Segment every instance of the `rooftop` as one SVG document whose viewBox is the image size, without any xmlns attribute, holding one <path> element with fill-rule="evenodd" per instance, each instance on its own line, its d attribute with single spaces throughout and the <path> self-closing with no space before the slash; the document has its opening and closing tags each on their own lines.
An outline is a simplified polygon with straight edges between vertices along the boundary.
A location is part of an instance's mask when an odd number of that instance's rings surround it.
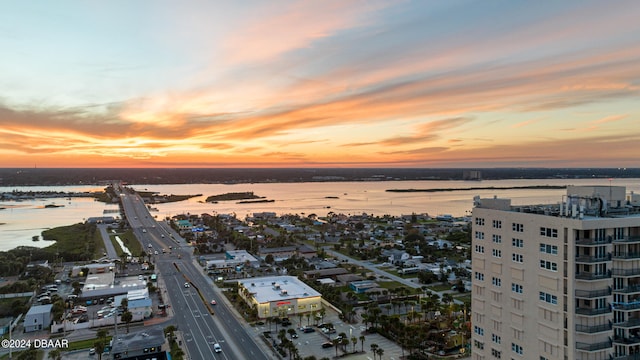
<svg viewBox="0 0 640 360">
<path fill-rule="evenodd" d="M 555 204 L 511 205 L 511 199 L 499 198 L 486 198 L 474 197 L 474 207 L 516 212 L 529 213 L 551 216 L 582 219 L 587 218 L 610 218 L 634 216 L 640 216 L 640 196 L 632 192 L 627 195 L 625 186 L 567 186 L 567 193 Z"/>
<path fill-rule="evenodd" d="M 246 288 L 251 292 L 258 303 L 263 303 L 284 300 L 319 297 L 322 295 L 294 276 L 272 276 L 267 277 L 244 279 L 239 281 L 240 285 Z"/>
<path fill-rule="evenodd" d="M 157 352 L 165 341 L 163 330 L 159 327 L 152 327 L 150 328 L 146 328 L 142 331 L 125 334 L 118 334 L 118 339 L 114 338 L 111 353 L 116 354 L 126 351 L 155 348 L 149 351 L 151 353 Z"/>
</svg>

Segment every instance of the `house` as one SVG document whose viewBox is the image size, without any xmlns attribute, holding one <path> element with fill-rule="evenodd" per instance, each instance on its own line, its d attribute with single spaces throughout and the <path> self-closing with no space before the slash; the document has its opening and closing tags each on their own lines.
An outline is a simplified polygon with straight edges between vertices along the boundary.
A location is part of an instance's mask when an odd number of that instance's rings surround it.
<svg viewBox="0 0 640 360">
<path fill-rule="evenodd" d="M 46 305 L 38 305 L 31 307 L 25 316 L 24 323 L 24 332 L 32 332 L 46 329 L 50 326 L 51 322 L 51 311 L 53 306 L 51 303 Z"/>
<path fill-rule="evenodd" d="M 337 267 L 333 268 L 318 270 L 314 270 L 304 271 L 303 274 L 306 279 L 312 279 L 331 278 L 335 280 L 338 275 L 350 273 L 347 269 L 341 267 Z"/>
<path fill-rule="evenodd" d="M 386 250 L 382 251 L 382 255 L 388 257 L 388 262 L 395 265 L 401 265 L 407 260 L 411 258 L 410 254 L 403 250 L 393 249 L 388 249 L 390 250 Z"/>
</svg>

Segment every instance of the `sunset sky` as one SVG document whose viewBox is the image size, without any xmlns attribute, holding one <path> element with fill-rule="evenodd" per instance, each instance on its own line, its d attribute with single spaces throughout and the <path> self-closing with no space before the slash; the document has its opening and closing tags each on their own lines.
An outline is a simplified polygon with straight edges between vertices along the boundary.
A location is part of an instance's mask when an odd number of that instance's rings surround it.
<svg viewBox="0 0 640 360">
<path fill-rule="evenodd" d="M 378 1 L 374 0 L 300 1 L 170 1 L 166 0 L 42 1 L 23 0 L 0 3 L 0 167 L 527 167 L 640 167 L 640 1 Z"/>
</svg>

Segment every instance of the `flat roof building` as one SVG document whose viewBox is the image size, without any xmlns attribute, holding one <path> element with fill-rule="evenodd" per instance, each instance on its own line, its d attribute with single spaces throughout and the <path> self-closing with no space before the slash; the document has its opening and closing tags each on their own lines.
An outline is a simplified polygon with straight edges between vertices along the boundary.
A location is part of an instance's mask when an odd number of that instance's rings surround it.
<svg viewBox="0 0 640 360">
<path fill-rule="evenodd" d="M 245 279 L 238 281 L 239 287 L 239 295 L 248 303 L 250 307 L 257 306 L 259 318 L 264 318 L 276 316 L 283 317 L 300 313 L 305 313 L 321 309 L 321 294 L 294 276 L 272 276 L 265 277 Z"/>
<path fill-rule="evenodd" d="M 472 273 L 471 350 L 473 360 L 496 359 L 633 359 L 640 355 L 640 208 L 631 201 L 632 197 L 625 198 L 626 188 L 615 186 L 569 186 L 565 195 L 555 204 L 513 206 L 510 199 L 474 197 L 472 229 Z"/>
<path fill-rule="evenodd" d="M 116 279 L 113 272 L 89 274 L 85 280 L 85 284 L 82 289 L 81 296 L 84 299 L 94 299 L 114 296 L 128 293 L 129 291 L 145 289 L 147 285 L 146 281 L 135 277 L 125 277 Z"/>
<path fill-rule="evenodd" d="M 30 308 L 25 316 L 24 323 L 24 332 L 32 332 L 46 329 L 50 326 L 51 322 L 51 311 L 53 306 L 51 303 L 46 305 L 37 305 Z"/>
<path fill-rule="evenodd" d="M 159 327 L 151 327 L 137 332 L 133 332 L 126 334 L 119 334 L 112 339 L 111 348 L 111 353 L 114 359 L 127 360 L 163 360 L 167 359 L 166 351 L 168 347 L 165 343 L 164 331 Z"/>
</svg>

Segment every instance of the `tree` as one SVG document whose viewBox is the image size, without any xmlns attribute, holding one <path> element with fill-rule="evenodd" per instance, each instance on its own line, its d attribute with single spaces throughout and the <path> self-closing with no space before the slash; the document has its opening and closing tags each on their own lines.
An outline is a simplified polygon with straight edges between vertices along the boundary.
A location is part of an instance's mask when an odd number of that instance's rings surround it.
<svg viewBox="0 0 640 360">
<path fill-rule="evenodd" d="M 352 347 L 352 352 L 356 353 L 355 352 L 355 347 L 358 341 L 358 339 L 354 336 L 351 337 Z"/>
<path fill-rule="evenodd" d="M 376 351 L 376 352 L 378 355 L 380 359 L 381 360 L 382 360 L 382 356 L 384 353 L 384 349 L 380 348 L 379 347 Z"/>
<path fill-rule="evenodd" d="M 361 343 L 361 352 L 364 352 L 364 348 L 365 336 L 363 335 L 362 334 L 359 338 L 359 339 Z"/>
<path fill-rule="evenodd" d="M 290 337 L 293 342 L 293 335 L 297 333 L 296 332 L 295 329 L 291 328 L 290 327 L 287 331 L 287 332 L 290 336 Z"/>
<path fill-rule="evenodd" d="M 375 355 L 377 354 L 377 350 L 379 347 L 379 345 L 374 343 L 373 342 L 370 346 L 373 356 L 374 360 L 375 360 Z"/>
<path fill-rule="evenodd" d="M 48 356 L 49 359 L 56 360 L 61 360 L 62 358 L 61 354 L 61 350 L 56 348 L 49 351 Z"/>
<path fill-rule="evenodd" d="M 126 325 L 127 333 L 129 333 L 129 328 L 130 322 L 131 322 L 133 317 L 131 312 L 129 311 L 125 311 L 121 316 L 121 320 L 125 322 Z"/>
<path fill-rule="evenodd" d="M 97 354 L 98 354 L 98 359 L 101 360 L 106 344 L 107 330 L 102 329 L 97 331 L 96 336 L 96 340 L 93 344 Z"/>
<path fill-rule="evenodd" d="M 269 264 L 273 264 L 274 262 L 274 258 L 272 254 L 267 254 L 265 258 L 265 262 Z"/>
</svg>

